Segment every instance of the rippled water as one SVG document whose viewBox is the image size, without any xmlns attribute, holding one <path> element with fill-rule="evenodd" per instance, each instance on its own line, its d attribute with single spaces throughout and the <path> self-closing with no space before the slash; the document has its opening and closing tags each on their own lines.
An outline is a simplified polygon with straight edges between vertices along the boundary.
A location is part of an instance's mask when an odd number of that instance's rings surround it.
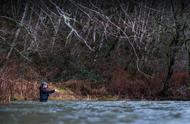
<svg viewBox="0 0 190 124">
<path fill-rule="evenodd" d="M 46 103 L 34 102 L 13 102 L 8 105 L 0 105 L 0 124 L 190 124 L 190 102 L 165 101 L 99 101 L 95 102 L 83 101 L 50 101 Z"/>
</svg>

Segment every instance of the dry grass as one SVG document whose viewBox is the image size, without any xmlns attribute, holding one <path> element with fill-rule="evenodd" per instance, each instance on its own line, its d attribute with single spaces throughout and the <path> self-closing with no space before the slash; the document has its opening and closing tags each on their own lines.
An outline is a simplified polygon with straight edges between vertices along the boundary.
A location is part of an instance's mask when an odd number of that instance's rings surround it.
<svg viewBox="0 0 190 124">
<path fill-rule="evenodd" d="M 83 100 L 81 99 L 89 100 L 102 98 L 104 96 L 105 98 L 108 94 L 107 89 L 102 85 L 98 86 L 94 86 L 94 85 L 98 85 L 88 80 L 67 80 L 69 81 L 54 84 L 54 87 L 58 87 L 63 90 L 61 91 L 67 92 L 66 94 L 76 98 L 73 99 L 78 99 Z"/>
<path fill-rule="evenodd" d="M 164 76 L 160 75 L 155 76 L 153 79 L 149 79 L 139 76 L 132 76 L 124 70 L 120 68 L 117 68 L 112 74 L 112 78 L 109 88 L 110 86 L 109 91 L 113 92 L 112 93 L 112 94 L 116 94 L 121 97 L 126 97 L 130 99 L 159 99 L 159 93 L 162 89 L 163 85 L 162 82 L 164 78 Z M 190 91 L 189 76 L 187 72 L 175 72 L 170 82 L 170 91 L 169 98 L 186 99 L 190 98 Z"/>
<path fill-rule="evenodd" d="M 38 88 L 39 86 L 37 82 L 33 80 L 28 80 L 24 79 L 20 73 L 21 68 L 22 64 L 17 60 L 13 60 L 11 61 L 7 61 L 4 65 L 0 70 L 0 103 L 7 103 L 11 101 L 11 100 L 18 99 L 33 100 L 38 98 Z M 31 77 L 35 74 L 31 73 Z"/>
<path fill-rule="evenodd" d="M 58 89 L 59 91 L 52 95 L 49 99 L 62 100 L 88 100 L 105 99 L 103 100 L 110 99 L 119 99 L 123 98 L 134 99 L 159 99 L 158 93 L 162 90 L 162 81 L 165 77 L 162 75 L 158 75 L 152 79 L 148 79 L 141 76 L 132 76 L 124 70 L 120 68 L 116 68 L 113 72 L 110 72 L 111 77 L 111 82 L 107 85 L 100 84 L 96 84 L 88 80 L 69 80 L 65 82 L 55 83 L 50 83 L 50 89 Z M 10 63 L 8 61 L 0 71 L 0 103 L 7 103 L 13 100 L 37 100 L 39 96 L 39 82 L 37 81 L 40 77 L 36 70 L 31 67 L 27 67 L 24 71 L 25 78 L 22 73 L 24 72 L 20 73 L 21 63 L 14 61 Z M 176 97 L 181 99 L 186 98 L 190 98 L 190 93 L 189 74 L 185 72 L 175 72 L 171 80 L 170 85 L 170 97 Z"/>
<path fill-rule="evenodd" d="M 6 79 L 4 80 L 1 79 L 0 84 L 0 94 L 1 94 L 0 98 L 0 102 L 3 103 L 7 103 L 11 101 L 9 100 L 34 100 L 38 99 L 38 95 L 39 91 L 38 91 L 39 86 L 37 82 L 31 82 L 24 80 L 21 79 L 11 80 Z"/>
</svg>

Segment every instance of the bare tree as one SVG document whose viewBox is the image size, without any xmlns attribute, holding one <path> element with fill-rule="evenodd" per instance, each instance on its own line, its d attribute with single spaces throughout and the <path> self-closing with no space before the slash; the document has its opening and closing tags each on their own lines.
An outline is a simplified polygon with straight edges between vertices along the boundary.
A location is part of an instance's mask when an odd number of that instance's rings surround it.
<svg viewBox="0 0 190 124">
<path fill-rule="evenodd" d="M 11 46 L 11 47 L 8 53 L 6 58 L 9 59 L 10 56 L 14 48 L 15 48 L 16 42 L 21 30 L 21 27 L 19 27 L 16 32 L 12 43 Z M 21 17 L 20 25 L 22 26 L 24 22 L 24 20 L 26 16 L 26 14 L 28 10 L 28 4 L 26 3 L 25 7 L 22 18 Z"/>
<path fill-rule="evenodd" d="M 163 88 L 161 92 L 161 95 L 165 96 L 169 96 L 170 80 L 174 72 L 174 66 L 176 62 L 176 57 L 178 52 L 181 48 L 185 42 L 186 40 L 185 33 L 184 35 L 185 27 L 185 22 L 181 21 L 183 19 L 184 13 L 184 1 L 180 1 L 178 2 L 171 0 L 171 12 L 172 16 L 170 22 L 170 23 L 173 22 L 171 26 L 171 24 L 167 25 L 168 24 L 164 25 L 168 28 L 169 33 L 171 34 L 171 38 L 168 42 L 168 49 L 166 53 L 167 59 L 166 58 L 167 66 L 167 71 L 165 80 L 163 82 Z"/>
</svg>

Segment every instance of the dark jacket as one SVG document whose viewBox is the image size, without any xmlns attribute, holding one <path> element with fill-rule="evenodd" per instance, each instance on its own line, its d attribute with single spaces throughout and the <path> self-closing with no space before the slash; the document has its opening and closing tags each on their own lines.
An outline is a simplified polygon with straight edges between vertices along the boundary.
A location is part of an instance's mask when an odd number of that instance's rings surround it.
<svg viewBox="0 0 190 124">
<path fill-rule="evenodd" d="M 47 102 L 49 95 L 50 94 L 54 93 L 56 91 L 54 90 L 48 90 L 48 88 L 43 88 L 42 86 L 38 89 L 40 89 L 40 101 L 43 102 Z"/>
</svg>

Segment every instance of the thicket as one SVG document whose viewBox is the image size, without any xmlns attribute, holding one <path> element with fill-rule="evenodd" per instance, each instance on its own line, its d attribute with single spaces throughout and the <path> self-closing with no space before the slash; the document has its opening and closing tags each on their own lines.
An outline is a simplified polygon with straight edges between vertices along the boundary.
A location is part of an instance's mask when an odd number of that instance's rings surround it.
<svg viewBox="0 0 190 124">
<path fill-rule="evenodd" d="M 158 94 L 165 96 L 169 95 L 169 92 L 172 85 L 172 75 L 178 72 L 190 72 L 190 47 L 189 42 L 190 34 L 189 30 L 190 26 L 190 18 L 189 5 L 188 1 L 182 0 L 150 1 L 132 1 L 119 0 L 111 2 L 107 0 L 102 1 L 96 0 L 90 0 L 86 1 L 78 0 L 40 0 L 37 2 L 33 0 L 23 1 L 25 0 L 17 0 L 13 1 L 1 1 L 0 18 L 0 52 L 1 58 L 0 62 L 1 74 L 6 63 L 15 57 L 21 59 L 26 63 L 39 69 L 42 76 L 46 79 L 52 81 L 57 81 L 73 79 L 87 79 L 98 83 L 109 84 L 113 79 L 113 74 L 114 70 L 119 68 L 123 70 L 133 77 L 144 77 L 141 79 L 148 80 L 155 79 L 161 75 L 161 86 Z M 187 82 L 187 87 L 190 87 Z"/>
</svg>

